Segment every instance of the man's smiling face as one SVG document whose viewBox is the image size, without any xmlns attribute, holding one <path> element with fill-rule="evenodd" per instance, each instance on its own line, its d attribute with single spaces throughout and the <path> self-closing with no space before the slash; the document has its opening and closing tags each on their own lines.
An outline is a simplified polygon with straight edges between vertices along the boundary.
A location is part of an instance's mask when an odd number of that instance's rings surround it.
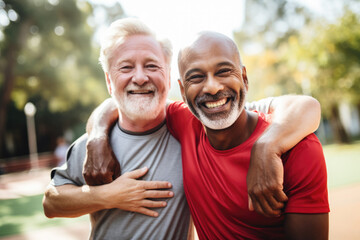
<svg viewBox="0 0 360 240">
<path fill-rule="evenodd" d="M 167 96 L 170 86 L 169 66 L 166 62 L 165 57 L 160 45 L 152 36 L 139 35 L 135 35 L 125 39 L 125 41 L 119 45 L 110 61 L 110 69 L 107 78 L 108 89 L 110 93 L 114 98 L 121 112 L 133 120 L 140 119 L 153 119 L 157 117 L 160 111 L 164 110 Z"/>
<path fill-rule="evenodd" d="M 195 42 L 188 47 L 182 50 L 179 57 L 179 69 L 182 82 L 181 88 L 183 97 L 193 114 L 207 127 L 211 129 L 224 129 L 230 127 L 238 118 L 244 107 L 246 91 L 247 91 L 247 81 L 245 68 L 242 69 L 239 55 L 235 45 L 230 40 L 219 34 L 211 33 L 207 33 L 198 38 Z"/>
</svg>

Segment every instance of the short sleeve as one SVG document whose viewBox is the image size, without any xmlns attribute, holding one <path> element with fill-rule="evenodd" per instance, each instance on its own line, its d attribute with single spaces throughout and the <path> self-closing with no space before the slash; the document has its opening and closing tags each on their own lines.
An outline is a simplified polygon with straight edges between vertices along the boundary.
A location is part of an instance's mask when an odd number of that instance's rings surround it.
<svg viewBox="0 0 360 240">
<path fill-rule="evenodd" d="M 86 152 L 86 147 L 87 135 L 85 134 L 77 140 L 69 147 L 67 155 L 66 163 L 59 167 L 55 168 L 51 171 L 51 179 L 52 177 L 51 184 L 57 186 L 68 184 L 72 184 L 74 185 L 81 186 L 85 184 L 85 181 L 82 175 L 83 163 L 85 158 Z"/>
<path fill-rule="evenodd" d="M 255 111 L 261 112 L 267 114 L 269 113 L 270 107 L 272 102 L 274 98 L 275 97 L 267 97 L 269 98 L 262 99 L 258 101 L 248 102 L 246 102 L 245 107 L 248 110 L 252 111 L 257 110 Z"/>
<path fill-rule="evenodd" d="M 284 167 L 284 190 L 288 197 L 288 201 L 285 208 L 285 213 L 325 213 L 329 212 L 328 194 L 327 185 L 327 176 L 325 160 L 320 142 L 314 134 L 310 134 L 294 147 L 291 151 L 286 154 L 285 159 L 283 157 Z"/>
</svg>

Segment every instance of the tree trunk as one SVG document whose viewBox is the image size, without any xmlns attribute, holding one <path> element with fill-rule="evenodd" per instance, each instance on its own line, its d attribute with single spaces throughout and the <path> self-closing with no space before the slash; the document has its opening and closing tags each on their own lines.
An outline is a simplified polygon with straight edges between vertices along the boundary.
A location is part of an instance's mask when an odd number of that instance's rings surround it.
<svg viewBox="0 0 360 240">
<path fill-rule="evenodd" d="M 31 24 L 31 20 L 27 20 L 20 24 L 18 29 L 17 36 L 16 40 L 10 39 L 7 46 L 5 55 L 6 59 L 6 63 L 3 70 L 2 68 L 4 79 L 4 83 L 0 93 L 0 157 L 4 156 L 3 155 L 3 149 L 4 143 L 5 131 L 7 116 L 7 108 L 10 101 L 12 91 L 14 86 L 15 80 L 15 70 L 17 58 L 18 55 L 25 43 L 29 32 L 29 28 Z"/>
<path fill-rule="evenodd" d="M 7 115 L 7 108 L 10 100 L 11 92 L 14 86 L 14 82 L 15 78 L 14 73 L 16 57 L 16 51 L 13 45 L 7 49 L 7 56 L 6 54 L 7 63 L 4 70 L 4 82 L 0 97 L 1 97 L 0 112 L 0 157 L 3 156 L 3 147 L 5 134 L 5 130 Z"/>
<path fill-rule="evenodd" d="M 344 127 L 340 119 L 340 117 L 338 107 L 337 105 L 333 104 L 331 107 L 331 113 L 330 120 L 330 124 L 333 130 L 334 138 L 335 141 L 341 143 L 349 143 L 350 141 L 350 139 L 347 133 L 346 132 Z"/>
</svg>

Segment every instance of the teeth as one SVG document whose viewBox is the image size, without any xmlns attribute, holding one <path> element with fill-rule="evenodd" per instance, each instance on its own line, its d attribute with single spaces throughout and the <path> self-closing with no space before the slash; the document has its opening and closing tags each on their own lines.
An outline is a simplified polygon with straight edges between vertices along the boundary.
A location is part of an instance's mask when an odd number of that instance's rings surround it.
<svg viewBox="0 0 360 240">
<path fill-rule="evenodd" d="M 225 104 L 226 102 L 226 98 L 220 100 L 219 101 L 213 102 L 207 102 L 206 101 L 205 106 L 210 109 L 211 108 L 213 108 L 221 106 Z"/>
<path fill-rule="evenodd" d="M 129 92 L 132 94 L 147 94 L 152 92 L 149 90 L 134 90 Z"/>
</svg>

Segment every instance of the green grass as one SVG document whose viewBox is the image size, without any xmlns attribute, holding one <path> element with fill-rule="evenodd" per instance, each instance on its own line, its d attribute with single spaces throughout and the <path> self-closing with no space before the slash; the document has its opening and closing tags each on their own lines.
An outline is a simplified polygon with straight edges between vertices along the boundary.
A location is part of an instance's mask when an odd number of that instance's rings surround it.
<svg viewBox="0 0 360 240">
<path fill-rule="evenodd" d="M 73 224 L 80 222 L 89 221 L 88 216 L 73 219 L 63 218 L 48 219 L 44 215 L 42 207 L 42 195 L 34 195 L 36 196 L 25 197 L 17 199 L 4 200 L 0 200 L 0 237 L 13 235 L 48 227 Z M 328 172 L 328 184 L 330 189 L 348 185 L 353 183 L 360 182 L 360 176 L 359 172 L 360 166 L 360 140 L 350 145 L 338 145 L 336 144 L 324 146 L 324 152 L 326 160 Z"/>
<path fill-rule="evenodd" d="M 89 221 L 87 216 L 72 219 L 66 218 L 61 218 L 49 219 L 45 217 L 42 206 L 42 200 L 43 194 L 33 196 L 18 198 L 20 199 L 16 199 L 0 200 L 0 237 L 13 235 L 35 230 L 37 229 L 62 225 L 73 224 L 82 221 Z"/>
<path fill-rule="evenodd" d="M 328 145 L 323 147 L 327 166 L 328 176 L 328 185 L 330 189 L 347 185 L 354 183 L 360 182 L 360 141 L 356 141 L 355 143 L 343 145 L 335 144 Z"/>
</svg>

